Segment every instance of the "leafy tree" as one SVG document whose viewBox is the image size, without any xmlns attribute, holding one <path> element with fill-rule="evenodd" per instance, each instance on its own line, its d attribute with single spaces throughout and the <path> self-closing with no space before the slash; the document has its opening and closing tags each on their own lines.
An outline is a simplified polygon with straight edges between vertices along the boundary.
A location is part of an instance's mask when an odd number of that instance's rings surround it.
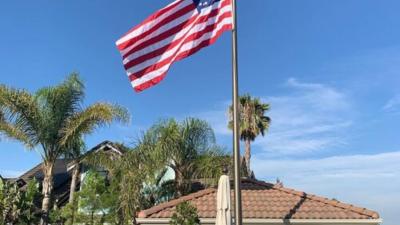
<svg viewBox="0 0 400 225">
<path fill-rule="evenodd" d="M 19 219 L 22 223 L 23 222 L 28 225 L 33 224 L 37 224 L 38 220 L 37 209 L 35 204 L 35 200 L 40 196 L 39 187 L 39 185 L 35 178 L 27 183 L 25 190 L 22 195 L 22 200 L 20 206 L 21 211 L 21 215 Z"/>
<path fill-rule="evenodd" d="M 71 220 L 67 222 L 66 222 L 68 217 L 70 214 L 67 216 L 64 215 L 64 211 L 68 208 L 69 210 L 69 207 L 68 206 L 64 206 L 62 209 L 58 208 L 53 208 L 49 213 L 49 223 L 51 224 L 58 225 L 62 225 L 66 224 L 71 225 L 74 223 Z"/>
<path fill-rule="evenodd" d="M 81 190 L 76 193 L 74 202 L 70 202 L 61 209 L 53 209 L 50 214 L 50 220 L 52 224 L 61 224 L 72 225 L 77 223 L 90 225 L 97 224 L 103 224 L 107 222 L 114 224 L 113 217 L 113 211 L 115 206 L 115 202 L 116 193 L 110 192 L 110 187 L 108 184 L 107 178 L 95 170 L 89 170 L 85 175 Z"/>
<path fill-rule="evenodd" d="M 239 97 L 239 108 L 240 116 L 239 114 L 240 122 L 239 120 L 240 134 L 240 139 L 245 142 L 245 146 L 244 161 L 246 165 L 247 169 L 247 173 L 248 175 L 252 174 L 250 165 L 251 153 L 251 142 L 254 141 L 257 136 L 260 135 L 264 136 L 265 132 L 269 127 L 271 119 L 264 114 L 270 109 L 270 104 L 262 103 L 260 99 L 251 97 L 248 93 Z M 229 111 L 230 116 L 230 120 L 228 126 L 231 129 L 233 129 L 233 108 L 234 107 L 230 106 Z"/>
<path fill-rule="evenodd" d="M 183 202 L 179 204 L 178 204 L 176 208 L 176 212 L 173 215 L 170 222 L 170 225 L 200 225 L 200 221 L 197 213 L 197 209 L 188 202 Z"/>
<path fill-rule="evenodd" d="M 127 223 L 136 224 L 136 218 L 137 212 L 143 208 L 144 204 L 142 196 L 144 185 L 150 176 L 151 176 L 161 169 L 162 164 L 159 161 L 154 153 L 150 149 L 151 144 L 142 144 L 149 141 L 148 136 L 144 136 L 139 145 L 133 149 L 129 149 L 122 145 L 118 145 L 119 148 L 124 149 L 124 156 L 116 156 L 101 152 L 93 152 L 83 161 L 92 166 L 100 166 L 106 169 L 109 173 L 110 181 L 109 192 L 114 195 L 109 198 L 110 204 L 109 214 L 111 218 L 113 218 L 116 224 L 125 224 Z"/>
<path fill-rule="evenodd" d="M 0 206 L 2 214 L 1 217 L 1 224 L 14 223 L 16 223 L 18 218 L 21 213 L 21 212 L 19 208 L 22 196 L 16 183 L 6 182 L 2 182 L 1 180 L 0 188 L 1 192 L 0 197 Z"/>
<path fill-rule="evenodd" d="M 106 103 L 96 103 L 86 108 L 82 107 L 84 95 L 84 86 L 77 74 L 71 74 L 65 81 L 58 85 L 51 87 L 45 87 L 32 94 L 25 90 L 11 88 L 4 85 L 0 85 L 0 133 L 10 138 L 18 140 L 25 144 L 30 150 L 40 146 L 42 161 L 43 159 L 43 171 L 44 177 L 42 185 L 42 192 L 43 196 L 42 207 L 42 217 L 41 224 L 47 224 L 48 214 L 51 204 L 51 199 L 53 187 L 53 170 L 56 159 L 69 150 L 69 147 L 85 134 L 89 134 L 99 127 L 105 125 L 109 124 L 116 120 L 126 122 L 128 121 L 128 114 L 126 110 L 119 106 Z"/>
<path fill-rule="evenodd" d="M 148 132 L 154 137 L 156 151 L 159 152 L 161 158 L 163 158 L 166 165 L 174 170 L 175 176 L 175 183 L 176 197 L 183 196 L 191 191 L 191 184 L 193 179 L 200 179 L 204 178 L 213 180 L 218 178 L 222 174 L 223 166 L 226 162 L 224 155 L 220 148 L 216 146 L 214 133 L 211 127 L 205 121 L 193 118 L 189 118 L 180 123 L 177 122 L 173 119 L 162 121 L 158 124 L 154 125 Z"/>
<path fill-rule="evenodd" d="M 25 190 L 21 190 L 18 186 L 16 182 L 4 182 L 0 179 L 0 224 L 27 224 L 25 225 L 36 224 L 38 223 L 36 212 L 36 207 L 34 203 L 39 194 L 38 188 L 38 184 L 35 179 L 33 179 L 27 183 Z"/>
<path fill-rule="evenodd" d="M 81 211 L 82 209 L 82 214 L 89 214 L 89 218 L 86 221 L 91 225 L 95 224 L 95 217 L 100 214 L 104 217 L 109 207 L 107 199 L 109 195 L 106 184 L 106 179 L 98 173 L 94 171 L 89 171 L 85 177 L 84 180 L 81 191 L 79 193 L 80 198 L 79 199 L 79 204 Z"/>
</svg>

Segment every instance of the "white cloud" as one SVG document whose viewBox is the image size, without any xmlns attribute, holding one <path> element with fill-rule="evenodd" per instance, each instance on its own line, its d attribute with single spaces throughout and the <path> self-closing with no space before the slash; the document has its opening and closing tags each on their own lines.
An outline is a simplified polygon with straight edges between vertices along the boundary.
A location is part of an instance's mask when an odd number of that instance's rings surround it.
<svg viewBox="0 0 400 225">
<path fill-rule="evenodd" d="M 295 155 L 311 153 L 328 149 L 346 144 L 346 138 L 349 134 L 345 134 L 346 129 L 352 125 L 351 114 L 351 102 L 346 94 L 332 87 L 318 83 L 310 83 L 300 82 L 293 78 L 289 78 L 284 85 L 286 93 L 278 96 L 262 97 L 262 100 L 271 104 L 271 109 L 267 114 L 271 117 L 272 121 L 270 129 L 265 137 L 258 137 L 254 143 L 254 147 L 260 150 L 257 154 L 280 155 Z M 230 101 L 225 101 L 220 108 L 204 112 L 196 113 L 193 116 L 204 119 L 210 123 L 218 136 L 226 137 L 232 133 L 227 127 L 228 118 L 227 111 Z"/>
<path fill-rule="evenodd" d="M 269 160 L 263 157 L 255 157 L 253 164 L 257 174 L 274 174 L 274 176 L 290 177 L 292 181 L 301 181 L 306 177 L 314 179 L 314 177 L 331 179 L 329 178 L 351 178 L 355 179 L 359 178 L 372 177 L 393 177 L 400 176 L 400 151 L 394 152 L 371 155 L 360 155 L 338 156 L 316 159 L 303 159 L 299 160 L 295 159 L 279 159 Z"/>
<path fill-rule="evenodd" d="M 285 186 L 339 200 L 378 211 L 384 220 L 384 225 L 397 225 L 397 213 L 400 209 L 398 202 L 400 202 L 400 160 L 400 151 L 394 152 L 365 155 L 358 155 L 338 156 L 316 159 L 268 159 L 255 156 L 252 163 L 257 178 L 271 181 L 278 177 L 282 180 Z"/>
<path fill-rule="evenodd" d="M 262 100 L 271 104 L 271 110 L 269 114 L 272 119 L 270 130 L 266 137 L 256 139 L 255 145 L 261 147 L 266 154 L 289 155 L 305 154 L 312 152 L 325 150 L 331 147 L 346 144 L 346 139 L 343 131 L 352 125 L 351 116 L 351 103 L 349 97 L 344 93 L 332 87 L 317 83 L 306 83 L 300 82 L 291 77 L 286 83 L 289 92 L 285 95 L 269 97 Z"/>
<path fill-rule="evenodd" d="M 326 111 L 334 110 L 334 111 L 346 109 L 350 106 L 346 95 L 332 87 L 327 86 L 319 83 L 306 83 L 300 82 L 294 78 L 289 78 L 287 82 L 287 86 L 292 88 L 302 93 L 300 97 L 303 101 L 310 103 L 311 106 L 319 110 Z"/>
<path fill-rule="evenodd" d="M 384 111 L 391 112 L 398 110 L 400 107 L 400 94 L 399 94 L 395 96 L 388 101 L 383 108 Z"/>
</svg>

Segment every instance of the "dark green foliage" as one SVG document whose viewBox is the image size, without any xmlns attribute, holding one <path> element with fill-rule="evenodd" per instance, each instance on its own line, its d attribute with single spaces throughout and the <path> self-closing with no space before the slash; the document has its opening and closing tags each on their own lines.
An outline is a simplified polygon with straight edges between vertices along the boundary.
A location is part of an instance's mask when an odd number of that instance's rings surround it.
<svg viewBox="0 0 400 225">
<path fill-rule="evenodd" d="M 83 214 L 87 214 L 86 220 L 84 222 L 91 225 L 101 221 L 95 221 L 95 219 L 102 220 L 105 216 L 109 207 L 110 207 L 109 202 L 109 198 L 110 194 L 109 193 L 106 184 L 106 178 L 93 171 L 89 171 L 85 177 L 81 191 L 79 193 L 79 207 Z"/>
<path fill-rule="evenodd" d="M 64 209 L 68 208 L 67 207 L 66 205 L 63 209 L 56 208 L 50 211 L 49 216 L 49 222 L 52 224 L 58 225 L 62 224 L 62 225 L 66 224 L 71 225 L 74 223 L 70 222 L 66 222 L 66 221 L 68 217 L 63 214 Z"/>
<path fill-rule="evenodd" d="M 197 213 L 197 209 L 188 202 L 185 202 L 178 204 L 176 208 L 176 211 L 173 215 L 170 222 L 170 225 L 200 225 L 200 221 Z"/>
<path fill-rule="evenodd" d="M 202 179 L 206 182 L 210 183 L 214 183 L 222 173 L 225 164 L 229 164 L 228 159 L 220 148 L 216 144 L 213 130 L 207 122 L 199 119 L 192 118 L 188 118 L 181 122 L 171 119 L 163 121 L 150 128 L 147 134 L 152 137 L 152 144 L 154 151 L 158 153 L 160 159 L 162 159 L 165 166 L 172 168 L 175 173 L 175 197 L 182 196 L 191 192 L 191 184 L 194 179 Z"/>
<path fill-rule="evenodd" d="M 38 189 L 38 184 L 35 179 L 31 180 L 26 186 L 25 190 L 21 190 L 15 182 L 3 182 L 0 178 L 0 224 L 24 224 L 28 225 L 33 224 L 37 224 L 38 222 L 37 208 L 35 206 L 34 202 L 36 198 L 40 195 Z"/>
<path fill-rule="evenodd" d="M 136 148 L 132 149 L 120 145 L 119 147 L 125 150 L 124 156 L 111 156 L 102 152 L 93 153 L 86 158 L 85 162 L 95 167 L 101 166 L 109 172 L 110 184 L 108 188 L 110 194 L 109 203 L 110 207 L 108 211 L 109 217 L 111 219 L 118 224 L 131 224 L 135 219 L 137 212 L 144 208 L 147 203 L 143 199 L 144 186 L 146 181 L 163 168 L 163 164 L 159 163 L 159 159 L 156 157 L 155 152 L 151 151 L 151 147 L 147 142 L 149 138 L 145 135 L 140 141 Z"/>
<path fill-rule="evenodd" d="M 239 106 L 240 122 L 239 120 L 240 128 L 240 136 L 241 140 L 247 140 L 254 141 L 256 137 L 260 134 L 264 136 L 266 130 L 268 130 L 271 119 L 264 114 L 270 109 L 270 105 L 262 102 L 259 98 L 253 97 L 249 94 L 246 94 L 239 97 Z M 232 117 L 233 110 L 232 106 L 229 107 L 230 119 L 228 127 L 232 129 L 233 125 Z"/>
<path fill-rule="evenodd" d="M 251 152 L 251 142 L 254 141 L 257 136 L 261 134 L 263 136 L 268 129 L 271 121 L 271 119 L 264 114 L 270 109 L 270 105 L 262 102 L 259 98 L 255 98 L 248 94 L 239 97 L 239 119 L 240 139 L 245 142 L 244 162 L 247 168 L 247 175 L 251 175 L 252 173 L 250 166 Z M 233 108 L 231 105 L 229 108 L 230 119 L 228 125 L 231 130 L 233 127 Z"/>
<path fill-rule="evenodd" d="M 52 210 L 50 214 L 50 221 L 55 224 L 60 224 L 71 225 L 76 223 L 89 225 L 109 223 L 116 225 L 114 215 L 117 194 L 111 192 L 112 188 L 107 183 L 106 178 L 95 171 L 88 171 L 83 182 L 81 191 L 77 192 L 75 200 L 69 203 L 61 209 Z"/>
</svg>

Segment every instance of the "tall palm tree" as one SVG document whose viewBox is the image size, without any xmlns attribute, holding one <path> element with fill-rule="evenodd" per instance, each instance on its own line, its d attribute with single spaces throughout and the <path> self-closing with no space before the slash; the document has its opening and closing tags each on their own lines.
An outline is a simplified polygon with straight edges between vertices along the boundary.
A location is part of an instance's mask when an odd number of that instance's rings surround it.
<svg viewBox="0 0 400 225">
<path fill-rule="evenodd" d="M 260 99 L 251 97 L 248 93 L 239 97 L 239 114 L 240 122 L 239 120 L 240 134 L 240 139 L 245 142 L 245 146 L 244 161 L 246 165 L 248 175 L 251 175 L 250 158 L 251 160 L 251 142 L 254 141 L 257 136 L 261 134 L 263 136 L 268 129 L 270 124 L 271 120 L 268 116 L 265 116 L 265 114 L 270 108 L 269 104 L 262 103 Z M 233 120 L 232 122 L 233 114 L 233 108 L 231 105 L 229 109 L 230 120 L 228 126 L 231 129 L 233 129 Z"/>
<path fill-rule="evenodd" d="M 38 149 L 43 161 L 42 168 L 44 176 L 42 184 L 42 192 L 43 196 L 42 207 L 42 217 L 41 224 L 47 224 L 49 210 L 51 203 L 51 198 L 53 187 L 53 170 L 56 159 L 69 150 L 68 147 L 83 135 L 91 133 L 99 127 L 110 124 L 114 121 L 128 122 L 129 118 L 128 113 L 125 109 L 119 106 L 106 103 L 96 103 L 85 108 L 82 107 L 84 95 L 84 86 L 78 75 L 73 72 L 65 81 L 58 85 L 51 87 L 45 87 L 32 94 L 25 90 L 8 87 L 4 85 L 0 85 L 0 133 L 8 137 L 19 141 L 26 145 L 29 149 Z"/>
<path fill-rule="evenodd" d="M 173 119 L 163 121 L 151 128 L 149 132 L 153 132 L 155 137 L 157 137 L 156 146 L 157 150 L 161 153 L 161 158 L 164 158 L 167 166 L 173 169 L 175 175 L 176 197 L 183 196 L 191 191 L 191 180 L 196 179 L 211 179 L 219 177 L 227 163 L 223 159 L 230 159 L 224 156 L 222 151 L 216 146 L 214 132 L 207 122 L 193 118 L 189 118 L 180 123 L 177 122 Z"/>
</svg>

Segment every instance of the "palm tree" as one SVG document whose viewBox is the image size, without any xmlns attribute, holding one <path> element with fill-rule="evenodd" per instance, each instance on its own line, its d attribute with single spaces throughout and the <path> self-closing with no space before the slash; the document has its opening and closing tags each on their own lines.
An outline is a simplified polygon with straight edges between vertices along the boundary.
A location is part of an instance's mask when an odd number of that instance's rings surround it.
<svg viewBox="0 0 400 225">
<path fill-rule="evenodd" d="M 215 146 L 215 139 L 213 131 L 206 122 L 196 119 L 189 118 L 182 123 L 177 123 L 174 119 L 162 121 L 151 127 L 142 137 L 138 139 L 135 147 L 131 149 L 119 144 L 117 147 L 125 150 L 123 156 L 115 156 L 102 152 L 95 152 L 89 153 L 82 162 L 95 167 L 102 167 L 109 172 L 110 184 L 111 190 L 118 195 L 114 214 L 118 215 L 120 223 L 125 222 L 130 222 L 135 225 L 135 218 L 139 210 L 170 199 L 172 194 L 176 197 L 191 192 L 190 181 L 194 179 L 200 179 L 208 178 L 206 181 L 210 183 L 221 174 L 225 166 L 229 166 L 231 161 L 230 157 L 223 154 L 221 150 Z M 174 182 L 166 181 L 162 179 L 168 166 L 173 169 L 176 175 Z M 133 221 L 125 221 L 131 217 Z"/>
<path fill-rule="evenodd" d="M 157 150 L 161 153 L 161 158 L 165 159 L 166 166 L 171 167 L 175 174 L 175 183 L 176 197 L 183 196 L 191 191 L 191 180 L 196 179 L 213 179 L 217 178 L 221 175 L 225 165 L 229 163 L 221 159 L 229 159 L 229 157 L 220 157 L 224 156 L 223 152 L 216 146 L 214 132 L 207 122 L 193 118 L 189 118 L 180 123 L 177 122 L 173 119 L 163 121 L 151 128 L 149 132 L 154 134 L 157 139 L 156 142 Z"/>
<path fill-rule="evenodd" d="M 158 156 L 157 152 L 155 152 L 148 136 L 145 135 L 142 139 L 139 140 L 140 143 L 135 148 L 131 149 L 120 144 L 117 144 L 117 147 L 124 150 L 123 156 L 110 154 L 103 152 L 91 152 L 83 160 L 83 162 L 90 166 L 97 168 L 100 167 L 107 170 L 109 174 L 110 184 L 110 192 L 116 194 L 116 200 L 113 207 L 111 207 L 110 213 L 117 216 L 116 217 L 117 224 L 136 224 L 136 220 L 137 212 L 147 206 L 147 202 L 143 201 L 143 191 L 145 190 L 144 186 L 151 177 L 159 171 L 162 170 L 163 165 Z"/>
<path fill-rule="evenodd" d="M 266 130 L 268 130 L 271 120 L 268 116 L 265 116 L 265 114 L 270 108 L 269 104 L 262 103 L 260 99 L 251 97 L 248 93 L 239 97 L 239 101 L 240 135 L 240 139 L 245 142 L 245 147 L 244 162 L 247 168 L 247 174 L 251 175 L 250 161 L 251 157 L 251 142 L 254 141 L 257 136 L 260 135 L 264 136 Z M 233 129 L 233 122 L 232 120 L 233 108 L 231 105 L 229 109 L 230 120 L 228 126 L 231 129 Z"/>
<path fill-rule="evenodd" d="M 108 125 L 115 121 L 129 122 L 128 113 L 123 107 L 106 103 L 96 103 L 86 108 L 82 107 L 84 95 L 84 86 L 78 75 L 73 73 L 62 83 L 53 87 L 45 87 L 32 94 L 25 90 L 11 88 L 4 85 L 0 85 L 0 133 L 12 139 L 18 140 L 24 144 L 30 149 L 38 149 L 43 161 L 42 168 L 44 176 L 42 184 L 42 192 L 43 196 L 42 207 L 42 217 L 41 224 L 47 224 L 49 210 L 51 203 L 51 198 L 53 187 L 53 174 L 54 164 L 57 158 L 68 151 L 69 146 L 84 135 L 89 134 L 101 126 Z"/>
</svg>

